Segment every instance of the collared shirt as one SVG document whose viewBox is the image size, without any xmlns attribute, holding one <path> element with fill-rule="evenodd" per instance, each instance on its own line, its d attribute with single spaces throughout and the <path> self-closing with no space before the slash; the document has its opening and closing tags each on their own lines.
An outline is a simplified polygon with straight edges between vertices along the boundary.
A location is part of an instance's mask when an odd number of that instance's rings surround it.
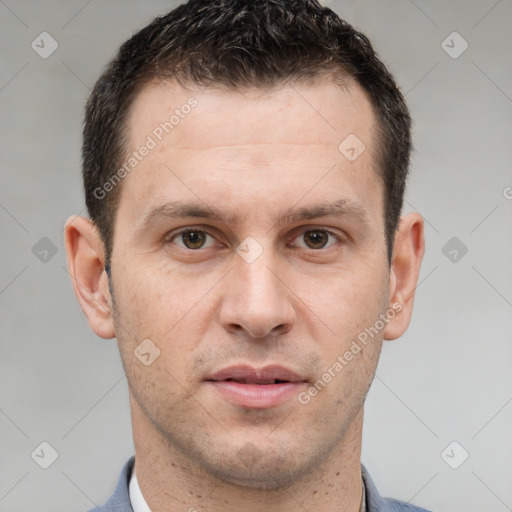
<svg viewBox="0 0 512 512">
<path fill-rule="evenodd" d="M 133 494 L 133 505 L 130 498 L 130 488 L 131 478 L 133 471 L 135 458 L 133 455 L 126 463 L 121 472 L 115 492 L 99 509 L 102 512 L 141 512 L 145 510 L 139 506 L 145 501 L 137 501 L 136 494 L 136 490 L 138 485 L 134 479 Z M 405 502 L 390 498 L 385 498 L 381 497 L 367 470 L 363 464 L 361 464 L 361 471 L 364 484 L 364 501 L 361 510 L 365 512 L 430 512 L 427 510 Z M 91 512 L 98 512 L 98 506 L 88 511 Z"/>
<path fill-rule="evenodd" d="M 140 488 L 136 474 L 135 467 L 134 467 L 130 478 L 129 489 L 129 495 L 131 506 L 134 512 L 151 512 L 151 510 L 147 504 Z M 366 496 L 365 488 L 364 479 L 362 479 L 362 497 L 361 504 L 359 512 L 366 512 L 366 501 L 365 494 Z"/>
<path fill-rule="evenodd" d="M 134 466 L 130 480 L 129 487 L 129 496 L 133 512 L 151 512 L 151 511 L 142 493 L 137 479 L 136 472 Z"/>
</svg>

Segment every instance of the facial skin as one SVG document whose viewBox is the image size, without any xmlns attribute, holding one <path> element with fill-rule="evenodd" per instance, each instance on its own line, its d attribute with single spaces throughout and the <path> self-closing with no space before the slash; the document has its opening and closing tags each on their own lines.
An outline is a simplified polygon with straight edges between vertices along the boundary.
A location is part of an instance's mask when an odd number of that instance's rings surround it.
<svg viewBox="0 0 512 512">
<path fill-rule="evenodd" d="M 358 512 L 361 499 L 360 460 L 363 404 L 376 368 L 383 340 L 398 338 L 409 324 L 424 245 L 422 218 L 414 212 L 402 218 L 395 242 L 391 269 L 387 259 L 383 209 L 383 184 L 375 167 L 374 115 L 363 89 L 350 81 L 346 90 L 325 80 L 314 85 L 289 86 L 266 93 L 259 91 L 188 90 L 171 83 L 149 85 L 136 97 L 128 121 L 132 150 L 141 147 L 153 130 L 193 95 L 198 104 L 123 180 L 111 264 L 114 304 L 109 292 L 102 243 L 94 226 L 86 218 L 70 217 L 65 230 L 68 261 L 75 291 L 93 331 L 102 338 L 117 338 L 129 386 L 137 473 L 142 492 L 153 512 L 175 509 L 273 511 L 306 510 Z M 243 407 L 229 402 L 207 379 L 217 370 L 242 363 L 258 368 L 275 363 L 293 370 L 312 385 L 349 349 L 359 333 L 370 327 L 398 301 L 402 310 L 306 405 L 295 396 L 274 408 Z M 142 221 L 155 208 L 176 201 L 225 209 L 232 218 L 223 220 L 197 217 L 177 219 L 154 215 L 147 226 Z M 293 209 L 310 208 L 342 200 L 352 207 L 343 214 L 276 223 L 275 218 Z M 356 134 L 367 148 L 355 161 L 349 161 L 337 148 L 349 134 Z M 133 353 L 146 338 L 159 348 L 160 356 L 147 367 Z M 235 251 L 250 236 L 263 252 L 249 264 Z M 199 232 L 199 237 L 174 236 L 183 227 Z"/>
</svg>

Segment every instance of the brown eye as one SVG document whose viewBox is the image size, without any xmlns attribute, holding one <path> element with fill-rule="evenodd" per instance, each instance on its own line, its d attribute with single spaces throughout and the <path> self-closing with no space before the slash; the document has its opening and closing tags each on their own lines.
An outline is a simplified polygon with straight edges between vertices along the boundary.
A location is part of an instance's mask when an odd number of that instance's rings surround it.
<svg viewBox="0 0 512 512">
<path fill-rule="evenodd" d="M 308 247 L 315 249 L 322 248 L 326 245 L 329 236 L 327 232 L 323 231 L 309 231 L 305 233 L 304 238 Z"/>
<path fill-rule="evenodd" d="M 196 249 L 200 249 L 204 247 L 206 241 L 208 236 L 213 237 L 204 231 L 200 230 L 192 229 L 188 229 L 180 232 L 171 237 L 169 241 L 183 248 L 192 250 Z M 178 243 L 179 240 L 182 243 Z"/>
<path fill-rule="evenodd" d="M 199 248 L 203 245 L 206 238 L 204 233 L 199 231 L 189 231 L 181 234 L 182 239 L 188 248 L 195 249 Z"/>
<path fill-rule="evenodd" d="M 303 248 L 312 249 L 322 249 L 326 248 L 329 243 L 329 237 L 333 240 L 328 247 L 341 240 L 335 234 L 327 230 L 321 229 L 315 229 L 313 230 L 304 231 L 297 239 L 302 241 L 306 245 L 299 244 L 298 246 Z"/>
</svg>

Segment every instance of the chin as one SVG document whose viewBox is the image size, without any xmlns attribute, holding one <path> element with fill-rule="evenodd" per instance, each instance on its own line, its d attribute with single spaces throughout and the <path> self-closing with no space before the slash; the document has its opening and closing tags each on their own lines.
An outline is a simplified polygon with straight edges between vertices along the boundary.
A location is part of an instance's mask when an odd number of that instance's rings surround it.
<svg viewBox="0 0 512 512">
<path fill-rule="evenodd" d="M 264 476 L 265 480 L 261 479 L 251 479 L 243 480 L 237 479 L 225 480 L 225 482 L 229 483 L 235 486 L 240 487 L 247 489 L 262 491 L 269 491 L 288 488 L 297 480 L 289 477 L 285 479 L 277 480 L 269 480 L 270 476 L 268 474 Z"/>
<path fill-rule="evenodd" d="M 235 486 L 265 491 L 287 488 L 299 480 L 306 474 L 306 471 L 287 465 L 286 462 L 280 462 L 278 467 L 268 463 L 263 466 L 249 468 L 239 464 L 233 465 L 229 468 L 211 468 L 213 473 L 217 478 Z"/>
<path fill-rule="evenodd" d="M 260 490 L 272 490 L 286 488 L 297 482 L 317 467 L 319 463 L 319 458 L 297 446 L 266 446 L 260 443 L 257 447 L 248 441 L 241 449 L 224 450 L 223 454 L 212 452 L 202 454 L 200 463 L 204 469 L 216 478 L 235 486 Z"/>
</svg>

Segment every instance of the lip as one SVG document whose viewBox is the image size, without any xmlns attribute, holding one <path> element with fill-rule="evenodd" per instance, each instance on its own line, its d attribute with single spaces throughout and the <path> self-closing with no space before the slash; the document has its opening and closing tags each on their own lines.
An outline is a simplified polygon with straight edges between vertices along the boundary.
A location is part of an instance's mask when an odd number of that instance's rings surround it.
<svg viewBox="0 0 512 512">
<path fill-rule="evenodd" d="M 237 365 L 235 366 L 227 367 L 212 374 L 207 380 L 218 381 L 224 381 L 228 379 L 239 380 L 248 380 L 256 382 L 257 381 L 280 380 L 291 382 L 304 382 L 307 380 L 293 371 L 281 365 L 270 365 L 260 368 L 255 368 L 249 365 Z"/>
<path fill-rule="evenodd" d="M 248 408 L 265 409 L 279 406 L 298 394 L 303 387 L 307 384 L 307 380 L 288 368 L 278 365 L 269 365 L 262 368 L 255 368 L 248 365 L 239 365 L 225 368 L 214 373 L 204 381 L 211 386 L 226 400 L 232 404 Z M 284 382 L 269 383 L 276 380 Z"/>
</svg>

